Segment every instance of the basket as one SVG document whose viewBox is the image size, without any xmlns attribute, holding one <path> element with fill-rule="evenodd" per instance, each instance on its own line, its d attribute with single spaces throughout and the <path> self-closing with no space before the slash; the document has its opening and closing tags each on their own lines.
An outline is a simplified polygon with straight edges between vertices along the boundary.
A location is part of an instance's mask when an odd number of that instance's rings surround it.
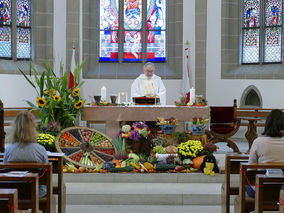
<svg viewBox="0 0 284 213">
<path fill-rule="evenodd" d="M 174 134 L 175 133 L 176 125 L 171 125 L 165 124 L 167 125 L 163 125 L 161 126 L 163 134 Z"/>
</svg>

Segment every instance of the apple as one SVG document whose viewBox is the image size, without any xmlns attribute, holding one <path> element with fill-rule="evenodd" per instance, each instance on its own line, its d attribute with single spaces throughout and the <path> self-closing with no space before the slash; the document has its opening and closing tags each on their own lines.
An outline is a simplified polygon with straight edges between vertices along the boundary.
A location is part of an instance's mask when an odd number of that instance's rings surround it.
<svg viewBox="0 0 284 213">
<path fill-rule="evenodd" d="M 175 171 L 182 171 L 182 167 L 180 166 L 176 166 L 175 169 Z"/>
</svg>

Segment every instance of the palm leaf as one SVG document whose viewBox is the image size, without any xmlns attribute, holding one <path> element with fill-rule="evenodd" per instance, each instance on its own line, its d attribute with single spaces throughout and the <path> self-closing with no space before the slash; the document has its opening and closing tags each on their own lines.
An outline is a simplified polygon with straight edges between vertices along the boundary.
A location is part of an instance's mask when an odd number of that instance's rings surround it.
<svg viewBox="0 0 284 213">
<path fill-rule="evenodd" d="M 40 91 L 40 96 L 44 95 L 43 94 L 44 83 L 45 73 L 45 72 L 43 72 L 40 79 L 40 83 L 39 87 Z"/>
<path fill-rule="evenodd" d="M 33 82 L 29 79 L 25 73 L 18 67 L 18 69 L 22 74 L 25 78 L 31 85 L 33 87 L 36 89 L 36 87 Z"/>
</svg>

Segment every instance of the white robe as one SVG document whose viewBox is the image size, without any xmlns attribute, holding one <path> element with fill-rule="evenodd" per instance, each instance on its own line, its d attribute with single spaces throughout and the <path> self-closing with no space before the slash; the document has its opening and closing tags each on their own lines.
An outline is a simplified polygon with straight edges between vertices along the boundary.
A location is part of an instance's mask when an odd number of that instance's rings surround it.
<svg viewBox="0 0 284 213">
<path fill-rule="evenodd" d="M 149 86 L 151 83 L 154 90 L 154 91 L 152 95 L 158 95 L 161 104 L 164 105 L 166 104 L 166 89 L 160 77 L 154 74 L 150 81 L 145 75 L 146 74 L 142 74 L 137 78 L 136 78 L 132 84 L 131 89 L 131 99 L 134 97 L 139 97 L 146 96 L 145 91 L 146 87 L 145 89 L 146 86 L 150 92 L 151 91 L 151 87 L 150 89 Z"/>
</svg>

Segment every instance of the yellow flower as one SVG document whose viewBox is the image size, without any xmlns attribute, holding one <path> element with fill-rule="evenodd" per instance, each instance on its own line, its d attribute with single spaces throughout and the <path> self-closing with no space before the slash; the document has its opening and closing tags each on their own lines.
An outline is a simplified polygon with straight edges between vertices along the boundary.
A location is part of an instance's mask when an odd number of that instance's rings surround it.
<svg viewBox="0 0 284 213">
<path fill-rule="evenodd" d="M 46 89 L 45 92 L 48 96 L 50 93 L 50 91 L 52 95 L 55 95 L 56 91 L 55 93 L 54 89 L 49 89 L 51 90 Z"/>
<path fill-rule="evenodd" d="M 80 109 L 82 106 L 83 108 L 84 102 L 81 100 L 79 101 L 78 102 L 74 104 L 74 106 L 76 109 Z"/>
<path fill-rule="evenodd" d="M 57 95 L 55 95 L 54 94 L 53 99 L 58 102 L 61 101 L 61 97 Z"/>
<path fill-rule="evenodd" d="M 80 88 L 78 88 L 72 91 L 72 96 L 75 97 L 79 96 L 80 92 Z"/>
<path fill-rule="evenodd" d="M 40 97 L 38 99 L 37 97 L 36 103 L 37 103 L 39 107 L 43 107 L 47 104 L 46 100 Z"/>
</svg>

